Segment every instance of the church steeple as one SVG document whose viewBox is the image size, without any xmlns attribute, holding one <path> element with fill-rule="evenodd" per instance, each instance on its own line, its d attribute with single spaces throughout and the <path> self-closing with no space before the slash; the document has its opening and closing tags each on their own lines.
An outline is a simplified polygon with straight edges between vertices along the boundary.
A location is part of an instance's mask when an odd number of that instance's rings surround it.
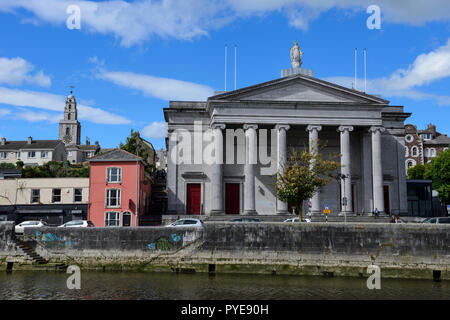
<svg viewBox="0 0 450 320">
<path fill-rule="evenodd" d="M 59 129 L 59 139 L 63 141 L 67 145 L 73 144 L 80 145 L 81 130 L 81 126 L 77 119 L 77 103 L 72 91 L 70 91 L 70 95 L 66 99 L 64 111 L 64 119 L 60 120 Z"/>
</svg>

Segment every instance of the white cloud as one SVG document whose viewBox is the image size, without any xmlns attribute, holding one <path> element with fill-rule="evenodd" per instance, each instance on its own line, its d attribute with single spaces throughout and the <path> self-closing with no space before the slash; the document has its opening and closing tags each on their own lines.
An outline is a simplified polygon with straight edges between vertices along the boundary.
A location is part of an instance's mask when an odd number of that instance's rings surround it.
<svg viewBox="0 0 450 320">
<path fill-rule="evenodd" d="M 164 100 L 178 100 L 201 101 L 214 94 L 214 89 L 210 87 L 190 82 L 182 81 L 174 79 L 158 77 L 130 72 L 122 72 L 100 71 L 97 75 L 98 78 L 110 81 L 117 85 L 118 85 L 141 91 L 145 96 L 152 96 Z"/>
<path fill-rule="evenodd" d="M 5 116 L 11 113 L 11 111 L 6 109 L 0 109 L 0 118 Z"/>
<path fill-rule="evenodd" d="M 41 86 L 48 87 L 51 85 L 51 80 L 49 76 L 45 75 L 42 70 L 32 75 L 30 73 L 34 68 L 34 66 L 22 58 L 18 57 L 9 59 L 4 57 L 0 57 L 0 83 L 3 83 L 11 85 L 19 85 L 25 82 L 30 83 L 36 84 Z"/>
<path fill-rule="evenodd" d="M 71 3 L 81 7 L 81 28 L 91 32 L 114 35 L 125 46 L 131 46 L 153 37 L 170 38 L 190 40 L 196 37 L 208 35 L 210 31 L 226 25 L 239 18 L 276 12 L 281 12 L 287 17 L 289 24 L 297 28 L 307 29 L 309 22 L 317 18 L 322 13 L 335 8 L 347 11 L 360 10 L 364 12 L 369 5 L 374 4 L 372 0 L 229 0 L 225 1 L 213 0 L 185 0 L 181 1 L 167 0 L 154 1 L 150 0 L 144 0 L 131 2 L 122 0 L 100 1 L 54 0 L 1 0 L 0 5 L 0 11 L 11 12 L 17 14 L 23 9 L 34 14 L 34 17 L 27 17 L 23 20 L 36 22 L 36 19 L 65 27 L 67 16 L 66 9 Z M 450 21 L 450 0 L 379 0 L 375 3 L 380 6 L 383 22 L 389 22 L 413 25 L 421 25 L 430 21 Z"/>
<path fill-rule="evenodd" d="M 167 123 L 163 122 L 152 122 L 152 123 L 142 129 L 142 132 L 141 132 L 144 137 L 152 139 L 165 138 L 167 134 Z"/>
<path fill-rule="evenodd" d="M 0 104 L 10 105 L 18 107 L 28 107 L 61 112 L 64 107 L 66 97 L 59 95 L 49 93 L 23 90 L 13 89 L 2 87 L 0 87 Z M 100 124 L 128 124 L 132 122 L 124 117 L 110 113 L 110 112 L 97 108 L 81 104 L 77 104 L 79 119 L 80 119 Z"/>
</svg>

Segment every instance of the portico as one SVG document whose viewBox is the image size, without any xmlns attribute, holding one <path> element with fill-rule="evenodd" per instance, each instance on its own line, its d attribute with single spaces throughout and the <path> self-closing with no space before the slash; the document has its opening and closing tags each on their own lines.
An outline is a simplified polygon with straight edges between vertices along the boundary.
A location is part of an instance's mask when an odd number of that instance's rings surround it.
<svg viewBox="0 0 450 320">
<path fill-rule="evenodd" d="M 164 111 L 169 130 L 168 149 L 168 172 L 169 212 L 187 215 L 186 193 L 189 183 L 202 183 L 201 214 L 219 215 L 237 213 L 244 215 L 275 215 L 288 213 L 288 205 L 277 199 L 274 183 L 278 172 L 285 166 L 291 147 L 299 150 L 306 148 L 311 152 L 319 152 L 319 141 L 326 143 L 322 151 L 324 158 L 333 153 L 341 153 L 341 167 L 339 173 L 347 178 L 338 181 L 334 180 L 311 198 L 311 214 L 321 214 L 325 206 L 329 207 L 334 215 L 344 214 L 349 215 L 359 214 L 368 215 L 376 208 L 384 213 L 386 200 L 391 214 L 406 212 L 406 181 L 399 176 L 404 176 L 403 121 L 410 115 L 403 112 L 403 106 L 390 106 L 388 100 L 321 80 L 305 74 L 300 70 L 289 70 L 288 76 L 241 89 L 217 94 L 202 102 L 172 102 Z M 194 123 L 198 123 L 203 133 L 203 140 L 190 139 L 191 145 L 202 143 L 199 148 L 203 151 L 203 163 L 188 163 L 179 160 L 186 159 L 186 152 L 193 153 L 194 149 L 188 151 L 186 134 L 195 137 Z M 213 149 L 213 163 L 208 163 L 207 158 Z M 304 212 L 309 211 L 305 202 Z M 197 180 L 189 179 L 196 174 Z"/>
</svg>

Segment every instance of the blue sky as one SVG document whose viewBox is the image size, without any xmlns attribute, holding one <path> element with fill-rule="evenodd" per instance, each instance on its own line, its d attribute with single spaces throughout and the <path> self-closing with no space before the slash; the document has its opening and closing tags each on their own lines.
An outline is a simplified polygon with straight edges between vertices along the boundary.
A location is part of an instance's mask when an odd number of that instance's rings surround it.
<svg viewBox="0 0 450 320">
<path fill-rule="evenodd" d="M 354 75 L 354 49 L 358 47 L 358 89 L 363 89 L 363 48 L 367 49 L 368 93 L 380 94 L 394 105 L 403 105 L 412 115 L 406 122 L 416 124 L 420 130 L 432 122 L 442 134 L 450 132 L 450 2 L 445 0 L 419 1 L 313 0 L 255 0 L 113 1 L 19 0 L 0 0 L 0 135 L 10 140 L 24 140 L 29 136 L 38 139 L 57 139 L 59 120 L 62 116 L 64 101 L 72 84 L 79 106 L 79 119 L 82 125 L 82 142 L 87 135 L 92 142 L 98 140 L 102 147 L 115 147 L 126 138 L 131 129 L 139 130 L 157 148 L 163 147 L 165 130 L 163 112 L 169 100 L 202 100 L 217 90 L 224 90 L 224 45 L 228 44 L 228 89 L 234 89 L 234 45 L 238 45 L 237 64 L 237 88 L 279 78 L 281 69 L 290 67 L 289 49 L 297 39 L 303 52 L 303 67 L 313 69 L 316 77 L 351 87 Z M 81 29 L 68 30 L 66 9 L 73 3 L 81 9 Z M 366 23 L 370 15 L 365 9 L 373 3 L 381 8 L 381 29 L 368 29 Z"/>
</svg>

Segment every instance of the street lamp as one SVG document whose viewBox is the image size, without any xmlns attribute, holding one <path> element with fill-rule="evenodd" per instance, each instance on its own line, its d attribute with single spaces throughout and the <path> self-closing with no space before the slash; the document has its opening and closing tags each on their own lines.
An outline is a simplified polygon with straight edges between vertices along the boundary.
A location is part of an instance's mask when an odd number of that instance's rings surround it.
<svg viewBox="0 0 450 320">
<path fill-rule="evenodd" d="M 346 221 L 347 203 L 347 199 L 345 191 L 345 179 L 349 178 L 351 176 L 348 174 L 343 174 L 339 173 L 336 175 L 336 179 L 340 184 L 341 180 L 344 182 L 343 185 L 343 193 L 342 202 L 342 206 L 345 207 L 344 213 L 345 223 L 346 225 Z"/>
</svg>

